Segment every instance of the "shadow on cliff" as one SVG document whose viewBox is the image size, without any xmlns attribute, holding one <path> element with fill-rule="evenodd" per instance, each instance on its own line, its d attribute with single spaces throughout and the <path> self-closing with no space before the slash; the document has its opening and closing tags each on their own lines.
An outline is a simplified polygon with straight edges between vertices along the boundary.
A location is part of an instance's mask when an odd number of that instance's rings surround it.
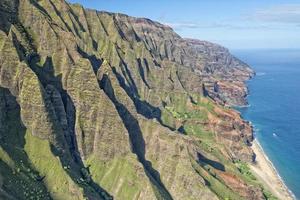
<svg viewBox="0 0 300 200">
<path fill-rule="evenodd" d="M 36 75 L 41 85 L 40 85 L 47 112 L 50 120 L 53 125 L 53 131 L 51 137 L 51 150 L 54 155 L 59 157 L 62 166 L 70 166 L 72 170 L 64 169 L 71 179 L 81 187 L 85 196 L 90 196 L 94 198 L 96 193 L 97 198 L 112 199 L 112 196 L 103 188 L 94 182 L 89 173 L 89 169 L 85 167 L 78 150 L 75 129 L 75 124 L 76 110 L 73 102 L 71 98 L 63 88 L 62 83 L 62 75 L 56 76 L 54 66 L 52 61 L 52 57 L 47 57 L 41 67 L 40 63 L 41 59 L 35 47 L 30 44 L 28 48 L 23 45 L 13 33 L 13 43 L 17 51 L 20 60 L 26 62 L 31 69 Z M 53 98 L 48 94 L 50 86 L 55 89 L 60 95 L 64 105 L 64 110 L 67 116 L 67 127 L 63 127 L 55 106 L 53 106 L 55 103 Z M 25 28 L 20 25 L 19 28 L 26 36 L 26 41 L 31 44 L 31 39 Z M 79 183 L 82 178 L 86 181 L 83 183 Z"/>
<path fill-rule="evenodd" d="M 43 178 L 35 168 L 31 165 L 30 160 L 27 155 L 23 150 L 25 146 L 26 141 L 25 140 L 26 128 L 23 124 L 21 118 L 21 110 L 19 105 L 15 97 L 11 93 L 8 89 L 0 87 L 0 146 L 9 156 L 15 163 L 17 167 L 16 169 L 12 168 L 4 162 L 0 162 L 0 171 L 5 170 L 4 174 L 2 176 L 13 176 L 17 181 L 19 176 L 25 176 L 27 177 L 26 181 L 28 181 L 27 187 L 31 190 L 35 189 L 40 188 L 46 196 L 42 197 L 46 199 L 51 199 L 47 191 L 47 186 L 42 182 Z M 6 189 L 10 190 L 13 196 L 21 198 L 23 194 L 22 187 L 16 183 L 12 187 L 15 189 L 20 190 L 14 195 L 14 190 L 10 188 L 11 184 L 6 184 Z M 35 185 L 29 184 L 32 179 L 36 181 Z M 11 172 L 17 170 L 20 173 L 14 174 L 10 174 Z"/>
<path fill-rule="evenodd" d="M 163 126 L 173 131 L 175 131 L 175 129 L 163 123 L 161 119 L 161 110 L 158 108 L 152 105 L 146 101 L 142 100 L 139 98 L 137 90 L 135 90 L 136 86 L 127 86 L 124 79 L 122 75 L 118 73 L 114 67 L 111 69 L 117 78 L 120 85 L 124 90 L 127 94 L 132 100 L 133 101 L 136 108 L 137 112 L 145 117 L 145 118 L 150 119 L 155 119 Z M 129 74 L 129 76 L 131 76 L 129 71 L 128 72 L 127 65 L 124 63 L 123 63 Z"/>
<path fill-rule="evenodd" d="M 71 179 L 81 187 L 85 196 L 89 196 L 106 199 L 112 199 L 111 195 L 101 187 L 93 181 L 89 173 L 89 169 L 85 167 L 78 150 L 75 131 L 75 114 L 76 110 L 71 98 L 63 88 L 62 83 L 62 75 L 56 76 L 54 66 L 52 61 L 52 57 L 47 57 L 43 65 L 39 64 L 41 60 L 40 56 L 38 55 L 34 46 L 30 45 L 26 48 L 13 33 L 13 43 L 17 51 L 20 60 L 26 62 L 31 69 L 36 75 L 40 83 L 43 98 L 45 102 L 45 107 L 51 123 L 53 125 L 52 130 L 53 135 L 49 135 L 51 146 L 51 150 L 54 155 L 59 157 L 62 166 L 70 166 L 72 170 L 64 169 Z M 67 119 L 67 128 L 63 127 L 54 106 L 55 103 L 52 98 L 48 93 L 49 85 L 60 94 L 64 105 L 64 110 L 68 116 Z M 27 42 L 31 44 L 32 39 L 22 25 L 23 24 L 19 24 L 18 29 L 24 33 Z M 86 181 L 83 183 L 79 183 L 82 178 Z"/>
<path fill-rule="evenodd" d="M 133 102 L 136 108 L 137 112 L 145 117 L 145 118 L 150 119 L 155 119 L 163 126 L 173 131 L 176 130 L 172 127 L 168 126 L 162 122 L 161 117 L 161 111 L 159 108 L 152 105 L 146 101 L 140 99 L 138 92 L 138 90 L 135 84 L 134 80 L 130 71 L 128 68 L 127 64 L 123 61 L 121 57 L 120 58 L 120 67 L 122 71 L 122 75 L 118 73 L 114 67 L 112 67 L 113 72 L 116 76 L 120 85 L 131 99 Z M 82 57 L 88 59 L 90 62 L 93 68 L 95 74 L 96 74 L 100 67 L 102 63 L 102 60 L 97 58 L 95 55 L 90 55 L 85 52 L 79 47 L 77 47 L 78 53 L 80 53 Z M 138 66 L 138 71 L 141 78 L 145 85 L 150 89 L 150 87 L 145 77 L 145 73 L 143 68 L 141 59 L 137 59 L 136 61 Z M 145 66 L 146 64 L 146 69 L 149 70 L 148 67 L 149 68 L 148 64 L 146 60 L 144 60 Z M 128 81 L 127 81 L 129 85 L 126 84 L 124 77 L 128 77 Z"/>
<path fill-rule="evenodd" d="M 212 160 L 211 160 L 207 158 L 203 155 L 199 153 L 197 153 L 198 161 L 201 166 L 209 165 L 216 169 L 224 172 L 225 170 L 225 166 L 219 162 Z"/>
<path fill-rule="evenodd" d="M 86 183 L 104 199 L 112 199 L 112 197 L 106 190 L 96 183 L 95 183 L 90 175 L 89 168 L 85 166 L 82 160 L 78 149 L 77 142 L 77 138 L 75 132 L 76 111 L 75 106 L 71 98 L 67 92 L 63 89 L 62 82 L 62 75 L 55 76 L 55 71 L 51 57 L 47 57 L 42 67 L 37 65 L 38 61 L 40 60 L 39 57 L 35 57 L 28 60 L 28 62 L 32 70 L 34 71 L 42 85 L 42 90 L 46 90 L 43 96 L 47 104 L 52 104 L 54 109 L 48 106 L 46 108 L 48 113 L 50 113 L 52 123 L 54 124 L 54 132 L 56 135 L 54 143 L 57 145 L 51 145 L 51 149 L 54 154 L 59 157 L 63 166 L 69 166 L 73 170 L 64 169 L 76 184 L 82 178 L 87 181 L 84 183 L 79 185 L 84 188 L 84 193 L 91 195 L 84 186 Z M 62 125 L 60 117 L 54 105 L 55 105 L 54 99 L 49 94 L 49 86 L 54 87 L 56 91 L 60 94 L 64 106 L 64 110 L 66 114 L 67 119 L 67 126 Z M 69 154 L 64 150 L 68 149 Z M 63 133 L 63 135 L 59 133 Z"/>
<path fill-rule="evenodd" d="M 11 25 L 16 23 L 18 20 L 18 14 L 19 0 L 1 0 L 0 5 L 0 19 L 1 17 L 0 24 L 0 30 L 4 31 L 7 35 L 8 34 L 11 28 Z"/>
<path fill-rule="evenodd" d="M 161 181 L 159 172 L 152 167 L 152 163 L 145 158 L 145 141 L 140 127 L 138 121 L 123 104 L 119 102 L 115 96 L 113 87 L 109 78 L 107 75 L 103 75 L 103 78 L 99 82 L 100 87 L 106 94 L 108 96 L 115 106 L 128 132 L 131 143 L 132 152 L 136 154 L 141 164 L 143 165 L 145 173 L 152 184 L 154 190 L 158 191 L 159 193 L 158 199 L 173 199 L 169 192 Z"/>
</svg>

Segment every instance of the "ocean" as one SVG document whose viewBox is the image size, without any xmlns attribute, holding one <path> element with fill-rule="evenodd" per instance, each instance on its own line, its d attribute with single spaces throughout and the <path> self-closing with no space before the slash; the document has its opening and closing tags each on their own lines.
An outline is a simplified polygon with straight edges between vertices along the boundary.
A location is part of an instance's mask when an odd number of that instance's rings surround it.
<svg viewBox="0 0 300 200">
<path fill-rule="evenodd" d="M 254 126 L 255 131 L 255 135 L 269 159 L 270 159 L 288 188 L 293 192 L 297 199 L 300 199 L 300 50 L 286 49 L 284 50 L 238 50 L 232 51 L 233 54 L 251 66 L 256 71 L 257 75 L 247 83 L 251 94 L 248 95 L 249 107 L 245 107 L 239 109 L 244 119 L 251 121 Z"/>
</svg>

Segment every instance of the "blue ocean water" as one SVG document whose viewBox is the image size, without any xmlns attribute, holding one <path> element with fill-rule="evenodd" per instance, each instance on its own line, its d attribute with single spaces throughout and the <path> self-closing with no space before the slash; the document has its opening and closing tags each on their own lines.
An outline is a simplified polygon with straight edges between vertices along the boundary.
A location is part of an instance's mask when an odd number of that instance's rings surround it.
<svg viewBox="0 0 300 200">
<path fill-rule="evenodd" d="M 250 94 L 248 98 L 250 106 L 248 107 L 239 109 L 244 118 L 252 122 L 255 128 L 256 137 L 267 155 L 272 162 L 289 189 L 293 192 L 297 199 L 300 199 L 300 50 L 239 50 L 232 53 L 250 65 L 256 71 L 257 76 L 248 82 L 248 86 L 250 90 Z"/>
</svg>

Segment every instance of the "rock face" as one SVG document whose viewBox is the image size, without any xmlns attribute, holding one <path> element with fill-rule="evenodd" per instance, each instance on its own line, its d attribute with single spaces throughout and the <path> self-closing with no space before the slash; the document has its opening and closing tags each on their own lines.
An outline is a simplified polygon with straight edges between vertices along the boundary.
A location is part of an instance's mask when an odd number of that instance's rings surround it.
<svg viewBox="0 0 300 200">
<path fill-rule="evenodd" d="M 209 96 L 219 103 L 219 104 L 231 106 L 243 106 L 247 105 L 246 97 L 248 93 L 247 87 L 245 85 L 245 81 L 248 80 L 254 76 L 253 70 L 246 64 L 231 55 L 227 49 L 216 44 L 211 43 L 204 41 L 200 41 L 196 40 L 188 39 L 188 43 L 194 48 L 195 53 L 191 55 L 196 55 L 202 52 L 205 56 L 204 72 L 199 73 L 203 76 L 205 88 L 208 96 Z"/>
<path fill-rule="evenodd" d="M 247 89 L 243 83 L 255 73 L 244 63 L 231 55 L 227 49 L 208 42 L 181 38 L 169 27 L 147 19 L 135 18 L 124 15 L 85 9 L 81 6 L 69 4 L 63 0 L 1 0 L 0 5 L 0 186 L 0 197 L 6 199 L 189 199 L 264 199 L 262 187 L 243 166 L 254 160 L 253 152 L 249 146 L 252 140 L 252 127 L 240 117 L 238 113 L 226 106 L 246 104 Z"/>
</svg>

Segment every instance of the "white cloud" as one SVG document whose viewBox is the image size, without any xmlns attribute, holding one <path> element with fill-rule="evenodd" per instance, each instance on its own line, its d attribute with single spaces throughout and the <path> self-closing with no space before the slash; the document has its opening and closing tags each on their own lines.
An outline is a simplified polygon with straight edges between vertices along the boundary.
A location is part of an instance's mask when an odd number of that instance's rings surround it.
<svg viewBox="0 0 300 200">
<path fill-rule="evenodd" d="M 201 26 L 199 24 L 187 22 L 181 22 L 169 23 L 168 22 L 164 23 L 164 24 L 169 26 L 173 28 L 174 29 L 178 29 L 176 30 L 181 29 L 189 28 L 192 29 L 197 28 L 201 28 Z"/>
<path fill-rule="evenodd" d="M 213 29 L 244 30 L 284 30 L 294 28 L 300 28 L 300 4 L 279 4 L 257 10 L 252 12 L 252 14 L 244 15 L 239 18 L 227 20 L 219 22 L 208 22 L 200 23 L 192 21 L 165 22 L 165 24 L 169 26 L 178 31 L 189 29 Z"/>
<path fill-rule="evenodd" d="M 176 30 L 189 29 L 231 29 L 241 30 L 248 29 L 266 29 L 270 27 L 263 25 L 250 24 L 244 23 L 243 24 L 237 23 L 233 23 L 215 22 L 203 24 L 190 22 L 177 22 L 175 23 L 164 23 L 164 24 L 169 26 Z"/>
<path fill-rule="evenodd" d="M 252 18 L 256 20 L 258 20 L 268 22 L 287 23 L 293 23 L 300 24 L 300 4 L 281 4 L 283 5 L 279 5 L 268 7 L 270 8 L 263 9 L 256 11 Z"/>
</svg>

